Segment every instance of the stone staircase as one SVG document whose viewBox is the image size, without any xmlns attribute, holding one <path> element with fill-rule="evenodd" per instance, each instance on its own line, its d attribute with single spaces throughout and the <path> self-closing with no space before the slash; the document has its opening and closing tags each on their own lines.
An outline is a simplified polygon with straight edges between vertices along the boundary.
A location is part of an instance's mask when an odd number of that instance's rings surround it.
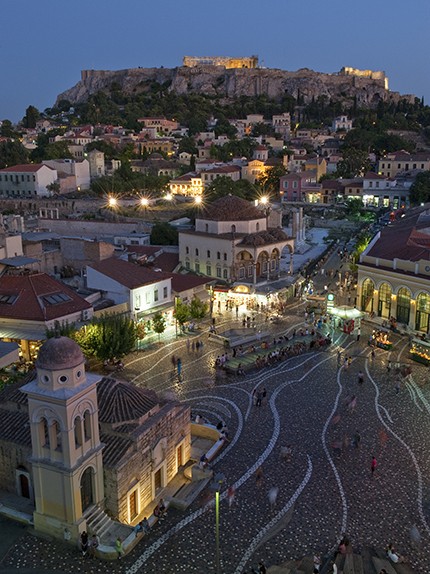
<svg viewBox="0 0 430 574">
<path fill-rule="evenodd" d="M 84 514 L 87 524 L 87 529 L 90 534 L 96 534 L 99 536 L 101 544 L 110 542 L 120 524 L 112 520 L 99 506 L 96 505 L 89 508 Z"/>
<path fill-rule="evenodd" d="M 335 562 L 338 570 L 338 574 L 378 574 L 384 568 L 388 574 L 418 574 L 407 564 L 394 564 L 388 559 L 384 550 L 368 547 L 363 549 L 358 553 L 353 552 L 345 555 L 337 555 Z M 307 556 L 300 560 L 291 560 L 279 565 L 275 565 L 268 568 L 268 574 L 313 574 L 313 557 Z M 329 559 L 325 561 L 320 570 L 320 574 L 332 574 L 333 570 L 333 561 Z"/>
</svg>

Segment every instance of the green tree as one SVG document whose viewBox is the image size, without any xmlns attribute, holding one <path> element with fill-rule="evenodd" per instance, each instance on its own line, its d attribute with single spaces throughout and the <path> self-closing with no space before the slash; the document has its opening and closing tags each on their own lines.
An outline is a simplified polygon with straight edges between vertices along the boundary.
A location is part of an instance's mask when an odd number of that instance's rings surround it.
<svg viewBox="0 0 430 574">
<path fill-rule="evenodd" d="M 0 169 L 10 166 L 28 163 L 28 152 L 20 142 L 16 140 L 11 141 L 0 141 Z"/>
<path fill-rule="evenodd" d="M 32 129 L 36 127 L 36 123 L 40 118 L 40 114 L 39 110 L 35 107 L 31 105 L 27 107 L 25 115 L 22 121 L 23 124 L 25 128 L 30 128 Z"/>
<path fill-rule="evenodd" d="M 11 138 L 15 138 L 19 137 L 19 133 L 15 130 L 11 121 L 7 119 L 4 119 L 0 127 L 0 136 Z"/>
<path fill-rule="evenodd" d="M 181 137 L 178 148 L 178 153 L 185 152 L 186 152 L 193 155 L 197 155 L 198 152 L 195 140 L 193 137 L 186 136 L 182 138 Z"/>
<path fill-rule="evenodd" d="M 354 148 L 342 149 L 342 159 L 338 162 L 335 177 L 350 178 L 359 177 L 371 169 L 371 164 L 366 151 Z"/>
<path fill-rule="evenodd" d="M 263 192 L 275 195 L 279 194 L 280 184 L 280 178 L 287 173 L 285 167 L 282 165 L 277 165 L 267 170 L 265 174 L 258 178 L 257 183 Z"/>
<path fill-rule="evenodd" d="M 152 245 L 178 245 L 178 234 L 177 230 L 166 222 L 157 222 L 152 226 L 150 237 L 150 241 Z"/>
<path fill-rule="evenodd" d="M 135 322 L 127 315 L 113 314 L 104 314 L 99 318 L 93 318 L 89 325 L 78 332 L 75 338 L 86 354 L 93 355 L 102 361 L 109 360 L 120 359 L 135 349 L 137 338 L 137 330 Z"/>
<path fill-rule="evenodd" d="M 166 322 L 161 312 L 158 312 L 153 316 L 152 321 L 152 328 L 158 335 L 158 339 L 160 340 L 161 335 L 165 330 L 166 326 Z"/>
<path fill-rule="evenodd" d="M 207 314 L 209 308 L 208 303 L 201 301 L 198 297 L 194 296 L 191 301 L 189 306 L 190 314 L 191 318 L 198 320 L 203 319 Z"/>
<path fill-rule="evenodd" d="M 72 159 L 73 156 L 69 149 L 67 141 L 58 141 L 53 143 L 49 143 L 46 145 L 37 146 L 30 154 L 33 161 L 39 161 L 51 159 L 63 159 L 68 158 Z"/>
<path fill-rule="evenodd" d="M 175 319 L 181 327 L 189 320 L 191 316 L 190 311 L 190 306 L 186 303 L 181 300 L 176 300 L 175 305 L 174 311 Z"/>
<path fill-rule="evenodd" d="M 77 331 L 76 324 L 74 323 L 69 323 L 66 321 L 58 322 L 60 321 L 54 321 L 54 327 L 46 330 L 46 335 L 48 339 L 58 336 L 63 336 L 68 337 L 74 339 Z"/>
<path fill-rule="evenodd" d="M 418 173 L 416 178 L 410 189 L 410 200 L 412 205 L 418 205 L 422 203 L 426 203 L 430 201 L 430 171 L 423 171 L 425 172 Z"/>
<path fill-rule="evenodd" d="M 54 194 L 58 194 L 60 191 L 60 185 L 57 181 L 47 185 L 46 188 L 47 190 Z"/>
</svg>

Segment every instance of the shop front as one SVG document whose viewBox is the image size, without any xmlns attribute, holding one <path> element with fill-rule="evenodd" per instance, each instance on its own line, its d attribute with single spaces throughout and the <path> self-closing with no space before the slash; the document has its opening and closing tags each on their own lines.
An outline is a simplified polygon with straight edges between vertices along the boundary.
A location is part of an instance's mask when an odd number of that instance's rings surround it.
<svg viewBox="0 0 430 574">
<path fill-rule="evenodd" d="M 332 324 L 334 328 L 348 334 L 351 334 L 360 328 L 361 320 L 365 314 L 354 307 L 346 306 L 335 307 L 337 306 L 327 307 L 327 312 L 332 318 Z"/>
</svg>

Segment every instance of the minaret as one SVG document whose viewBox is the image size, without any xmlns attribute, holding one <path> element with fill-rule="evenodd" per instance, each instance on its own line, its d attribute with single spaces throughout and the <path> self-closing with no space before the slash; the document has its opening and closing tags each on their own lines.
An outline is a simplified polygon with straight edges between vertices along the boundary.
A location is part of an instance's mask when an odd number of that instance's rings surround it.
<svg viewBox="0 0 430 574">
<path fill-rule="evenodd" d="M 72 540 L 78 540 L 80 532 L 86 529 L 85 510 L 94 505 L 100 504 L 104 500 L 102 449 L 99 436 L 98 411 L 96 387 L 99 377 L 85 374 L 85 359 L 79 345 L 67 337 L 56 337 L 50 339 L 41 347 L 36 364 L 37 378 L 21 389 L 28 394 L 28 403 L 31 428 L 32 452 L 31 460 L 34 483 L 35 499 L 34 524 L 36 529 L 62 539 L 66 530 L 70 532 Z"/>
</svg>

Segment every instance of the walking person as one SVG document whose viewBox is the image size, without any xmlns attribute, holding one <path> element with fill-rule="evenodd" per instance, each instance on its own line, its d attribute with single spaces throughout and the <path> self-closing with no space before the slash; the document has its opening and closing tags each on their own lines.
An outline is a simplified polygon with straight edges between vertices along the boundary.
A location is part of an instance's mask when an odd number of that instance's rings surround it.
<svg viewBox="0 0 430 574">
<path fill-rule="evenodd" d="M 269 490 L 268 495 L 268 497 L 270 505 L 270 509 L 272 513 L 274 512 L 276 504 L 277 497 L 279 492 L 279 488 L 277 487 L 273 487 Z"/>
<path fill-rule="evenodd" d="M 353 446 L 358 449 L 360 447 L 361 437 L 359 431 L 357 430 L 354 435 L 353 440 Z"/>
<path fill-rule="evenodd" d="M 227 493 L 229 508 L 231 508 L 233 504 L 235 496 L 235 490 L 233 486 L 231 485 L 228 489 Z"/>
<path fill-rule="evenodd" d="M 96 553 L 97 549 L 100 544 L 100 540 L 97 534 L 94 533 L 92 536 L 89 549 L 90 557 L 92 558 L 96 557 Z"/>
<path fill-rule="evenodd" d="M 181 380 L 182 370 L 182 361 L 179 357 L 176 362 L 177 372 L 179 380 Z"/>
<path fill-rule="evenodd" d="M 358 374 L 358 381 L 359 385 L 362 385 L 364 382 L 364 373 L 360 370 Z"/>
<path fill-rule="evenodd" d="M 377 467 L 377 461 L 375 456 L 372 457 L 371 466 L 371 477 L 373 477 Z"/>
<path fill-rule="evenodd" d="M 263 471 L 262 466 L 259 466 L 256 471 L 255 478 L 256 476 L 256 485 L 259 487 L 261 487 L 264 479 L 264 475 Z"/>
<path fill-rule="evenodd" d="M 357 342 L 359 342 L 361 335 L 361 330 L 360 326 L 357 330 Z"/>
</svg>

